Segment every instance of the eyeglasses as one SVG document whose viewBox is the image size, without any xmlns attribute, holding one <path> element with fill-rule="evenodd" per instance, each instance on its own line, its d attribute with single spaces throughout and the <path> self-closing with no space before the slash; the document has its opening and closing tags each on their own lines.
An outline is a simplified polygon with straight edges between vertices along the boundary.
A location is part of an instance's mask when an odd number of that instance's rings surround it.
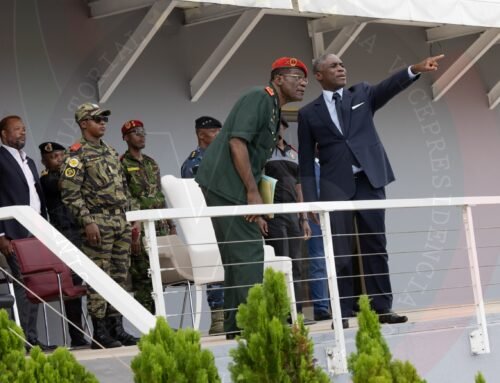
<svg viewBox="0 0 500 383">
<path fill-rule="evenodd" d="M 303 82 L 307 84 L 308 82 L 308 78 L 303 75 L 297 74 L 282 74 L 282 76 L 287 77 L 292 77 L 297 82 Z"/>
<path fill-rule="evenodd" d="M 106 124 L 108 121 L 108 117 L 104 116 L 96 116 L 92 117 L 84 119 L 84 120 L 89 121 L 91 120 L 97 123 L 105 122 Z"/>
<path fill-rule="evenodd" d="M 144 129 L 134 129 L 129 131 L 125 134 L 134 134 L 138 136 L 142 136 L 145 137 L 146 135 L 146 133 Z"/>
</svg>

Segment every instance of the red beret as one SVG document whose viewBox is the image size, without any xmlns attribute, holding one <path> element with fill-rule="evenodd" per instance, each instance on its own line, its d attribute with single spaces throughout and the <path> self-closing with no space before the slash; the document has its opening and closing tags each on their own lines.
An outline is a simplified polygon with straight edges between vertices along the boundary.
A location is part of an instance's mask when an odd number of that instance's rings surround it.
<svg viewBox="0 0 500 383">
<path fill-rule="evenodd" d="M 122 134 L 123 135 L 127 134 L 129 130 L 139 127 L 144 127 L 143 123 L 141 121 L 137 120 L 131 120 L 129 121 L 128 121 L 123 125 L 121 130 Z"/>
<path fill-rule="evenodd" d="M 304 73 L 307 78 L 308 72 L 306 65 L 300 60 L 296 58 L 292 57 L 281 57 L 273 62 L 272 66 L 272 70 L 283 68 L 296 68 L 301 69 Z"/>
</svg>

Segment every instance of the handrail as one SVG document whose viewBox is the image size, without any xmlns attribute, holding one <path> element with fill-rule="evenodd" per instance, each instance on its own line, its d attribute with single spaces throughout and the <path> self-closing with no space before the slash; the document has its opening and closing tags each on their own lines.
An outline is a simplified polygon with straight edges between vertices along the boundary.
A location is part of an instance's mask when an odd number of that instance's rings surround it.
<svg viewBox="0 0 500 383">
<path fill-rule="evenodd" d="M 28 206 L 10 206 L 0 208 L 0 220 L 14 219 L 18 222 L 37 238 L 86 282 L 123 315 L 142 333 L 146 333 L 156 325 L 156 318 L 140 304 L 127 292 L 82 252 L 39 214 L 35 210 Z"/>
<path fill-rule="evenodd" d="M 427 207 L 441 207 L 462 206 L 467 205 L 472 206 L 500 204 L 500 196 L 482 196 L 480 197 L 460 197 L 438 198 L 404 199 L 371 200 L 351 201 L 333 201 L 325 202 L 324 201 L 297 203 L 243 205 L 212 207 L 205 207 L 196 210 L 188 208 L 157 209 L 134 211 L 130 211 L 126 213 L 127 221 L 137 221 L 184 218 L 203 217 L 216 217 L 238 215 L 260 215 L 272 213 L 283 213 L 281 214 L 304 212 L 331 211 L 366 210 L 377 209 L 410 208 Z"/>
</svg>

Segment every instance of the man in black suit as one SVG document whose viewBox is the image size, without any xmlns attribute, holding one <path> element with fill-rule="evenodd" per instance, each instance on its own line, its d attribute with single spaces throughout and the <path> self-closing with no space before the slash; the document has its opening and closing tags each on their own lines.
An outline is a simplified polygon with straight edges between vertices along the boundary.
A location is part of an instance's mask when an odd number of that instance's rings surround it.
<svg viewBox="0 0 500 383">
<path fill-rule="evenodd" d="M 26 154 L 23 150 L 26 138 L 26 129 L 21 118 L 17 116 L 7 116 L 0 121 L 1 144 L 0 149 L 0 207 L 19 205 L 29 205 L 46 219 L 46 207 L 35 163 Z M 32 345 L 39 345 L 44 351 L 54 348 L 43 344 L 37 338 L 37 324 L 38 304 L 32 303 L 27 299 L 24 288 L 16 284 L 14 288 L 21 324 L 28 343 Z M 32 235 L 20 224 L 15 220 L 0 221 L 0 250 L 5 256 L 14 276 L 19 279 L 21 275 L 17 258 L 12 249 L 11 240 L 28 237 Z"/>
<path fill-rule="evenodd" d="M 304 201 L 317 201 L 314 167 L 315 146 L 318 145 L 321 170 L 319 201 L 330 201 L 385 199 L 385 186 L 395 179 L 384 148 L 375 128 L 373 114 L 395 96 L 413 83 L 422 72 L 435 71 L 443 55 L 429 58 L 397 72 L 375 86 L 363 82 L 346 89 L 346 69 L 341 59 L 333 54 L 325 54 L 313 61 L 313 73 L 324 90 L 318 98 L 301 109 L 298 117 L 299 161 Z M 385 213 L 383 209 L 351 212 L 338 212 L 330 214 L 332 229 L 334 239 L 335 258 L 340 292 L 342 317 L 346 318 L 354 315 L 355 302 L 353 284 L 353 247 L 354 217 L 360 234 L 359 240 L 366 288 L 373 308 L 379 315 L 380 323 L 406 323 L 407 317 L 392 312 L 392 291 L 390 282 L 385 232 Z"/>
</svg>

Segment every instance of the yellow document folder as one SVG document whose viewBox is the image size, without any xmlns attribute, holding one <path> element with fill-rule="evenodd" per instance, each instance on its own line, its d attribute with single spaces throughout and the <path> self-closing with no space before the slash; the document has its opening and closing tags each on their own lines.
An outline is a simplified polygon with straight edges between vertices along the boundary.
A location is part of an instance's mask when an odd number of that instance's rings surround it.
<svg viewBox="0 0 500 383">
<path fill-rule="evenodd" d="M 270 177 L 266 175 L 262 175 L 262 177 L 259 183 L 259 191 L 264 204 L 274 204 L 274 198 L 277 179 Z M 269 214 L 267 218 L 273 218 L 275 214 Z"/>
</svg>

